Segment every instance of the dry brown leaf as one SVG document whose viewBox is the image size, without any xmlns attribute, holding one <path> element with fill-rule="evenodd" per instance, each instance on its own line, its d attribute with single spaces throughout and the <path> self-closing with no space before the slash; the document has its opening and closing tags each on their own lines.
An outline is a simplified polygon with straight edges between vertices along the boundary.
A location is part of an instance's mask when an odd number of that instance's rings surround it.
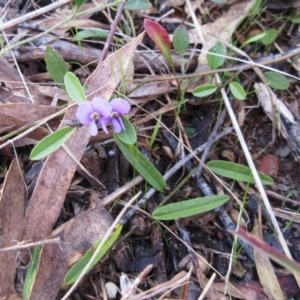
<svg viewBox="0 0 300 300">
<path fill-rule="evenodd" d="M 127 91 L 133 91 L 127 96 L 130 98 L 134 98 L 138 100 L 138 99 L 143 98 L 143 101 L 146 97 L 147 101 L 148 101 L 152 100 L 167 93 L 173 92 L 174 88 L 169 82 L 163 81 L 161 82 L 152 82 L 143 84 L 140 88 L 138 84 L 132 84 L 130 87 L 129 85 Z"/>
<path fill-rule="evenodd" d="M 1 239 L 0 244 L 1 248 L 12 246 L 14 242 L 21 241 L 24 227 L 25 205 L 27 197 L 27 192 L 23 175 L 19 165 L 17 159 L 14 159 L 6 175 L 2 191 L 0 202 Z M 11 251 L 9 252 L 0 253 L 0 264 L 1 268 L 0 277 L 0 297 L 5 297 L 9 298 L 10 293 L 13 286 L 16 272 L 15 261 L 18 251 Z"/>
<path fill-rule="evenodd" d="M 95 204 L 95 207 L 83 212 L 79 213 L 75 217 L 58 228 L 52 233 L 51 237 L 61 237 L 61 244 L 48 244 L 43 247 L 37 275 L 30 299 L 48 299 L 46 300 L 56 299 L 64 278 L 70 266 L 69 263 L 71 259 L 79 254 L 78 258 L 93 245 L 98 240 L 104 237 L 104 236 L 113 222 L 113 220 L 109 212 L 104 208 L 100 199 L 94 194 L 92 194 L 90 201 Z"/>
<path fill-rule="evenodd" d="M 214 287 L 221 292 L 225 291 L 223 290 L 228 290 L 228 294 L 238 299 L 251 300 L 257 299 L 262 300 L 269 300 L 269 299 L 264 293 L 261 286 L 255 281 L 251 281 L 253 282 L 239 284 L 235 284 L 233 288 L 232 286 L 229 291 L 228 286 L 226 283 L 216 282 L 213 283 Z"/>
<path fill-rule="evenodd" d="M 255 1 L 251 0 L 245 1 L 239 1 L 230 6 L 230 8 L 219 18 L 215 22 L 206 24 L 201 27 L 202 31 L 206 44 L 208 51 L 217 41 L 224 42 L 229 42 L 234 31 L 239 23 L 247 16 L 249 11 L 253 5 Z M 190 39 L 190 43 L 203 44 L 199 37 L 195 28 L 189 31 Z M 200 53 L 198 60 L 198 65 L 203 65 L 207 64 L 206 57 L 207 53 Z"/>
<path fill-rule="evenodd" d="M 108 100 L 112 94 L 116 86 L 120 83 L 123 78 L 122 76 L 126 70 L 134 56 L 135 49 L 142 41 L 144 36 L 144 32 L 137 37 L 120 49 L 120 50 L 113 53 L 108 56 L 105 61 L 99 64 L 96 69 L 93 73 L 87 80 L 87 84 L 89 87 L 87 94 L 87 98 L 91 99 L 97 96 L 101 97 Z"/>
<path fill-rule="evenodd" d="M 53 35 L 62 36 L 64 36 L 66 32 L 73 28 L 80 29 L 96 28 L 105 29 L 109 30 L 111 28 L 106 24 L 104 24 L 98 21 L 96 21 L 86 18 L 88 19 L 79 19 L 81 18 L 74 20 L 69 20 L 71 21 L 65 23 L 51 31 Z M 39 30 L 46 30 L 52 27 L 65 20 L 68 16 L 62 15 L 63 16 L 58 16 L 52 17 L 45 19 L 42 20 L 38 25 Z M 36 26 L 37 24 L 36 19 L 31 22 Z"/>
<path fill-rule="evenodd" d="M 8 62 L 6 58 L 0 56 L 0 81 L 8 88 L 13 91 L 14 96 L 20 97 L 20 99 L 24 99 L 23 102 L 27 102 L 30 97 L 24 86 L 24 84 L 18 71 Z M 40 92 L 40 87 L 36 85 L 31 83 L 24 75 L 23 77 L 24 81 L 28 84 L 28 89 L 32 98 L 32 101 L 37 104 L 42 104 L 43 99 Z"/>
<path fill-rule="evenodd" d="M 259 102 L 270 119 L 278 129 L 285 138 L 291 149 L 300 154 L 299 140 L 300 141 L 299 135 L 300 119 L 295 110 L 286 103 L 277 98 L 276 94 L 271 90 L 271 88 L 262 83 L 255 83 L 254 86 Z"/>
<path fill-rule="evenodd" d="M 270 298 L 268 299 L 284 300 L 285 298 L 282 291 L 277 278 L 275 274 L 274 269 L 269 259 L 269 257 L 260 251 L 253 247 L 253 251 L 255 260 L 255 264 L 257 272 L 260 282 L 263 287 L 265 294 Z M 262 239 L 262 237 L 258 230 L 254 231 L 254 235 Z M 258 228 L 258 223 L 256 219 L 255 221 L 254 228 Z"/>
<path fill-rule="evenodd" d="M 27 124 L 31 124 L 34 122 L 42 119 L 60 111 L 63 108 L 43 105 L 35 105 L 27 103 L 15 103 L 13 104 L 0 104 L 0 129 L 9 128 L 9 131 L 15 130 Z M 46 136 L 49 132 L 43 128 L 38 128 L 26 136 L 34 139 L 39 140 Z M 54 131 L 58 126 L 59 122 L 58 118 L 47 123 L 51 126 Z"/>
<path fill-rule="evenodd" d="M 43 239 L 50 234 L 59 214 L 72 179 L 77 166 L 77 163 L 61 148 L 49 155 L 44 165 L 32 195 L 30 203 L 26 214 L 25 233 L 25 239 L 31 239 L 34 241 Z M 97 95 L 105 99 L 110 98 L 118 82 L 122 80 L 122 73 L 127 67 L 132 57 L 136 47 L 139 45 L 143 37 L 143 33 L 119 50 L 107 57 L 106 61 L 100 62 L 93 74 L 89 77 L 88 82 L 89 88 L 87 97 L 90 100 Z M 80 160 L 90 137 L 88 125 L 77 129 L 71 138 L 65 143 L 76 159 Z M 77 106 L 73 106 L 68 109 L 63 120 L 70 120 L 74 119 L 77 110 Z"/>
</svg>

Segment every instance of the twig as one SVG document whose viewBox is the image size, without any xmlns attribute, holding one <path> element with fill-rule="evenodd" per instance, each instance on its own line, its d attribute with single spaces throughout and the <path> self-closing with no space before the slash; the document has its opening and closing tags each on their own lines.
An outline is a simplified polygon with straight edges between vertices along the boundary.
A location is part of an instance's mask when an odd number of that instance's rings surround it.
<svg viewBox="0 0 300 300">
<path fill-rule="evenodd" d="M 249 62 L 248 60 L 240 59 L 235 57 L 220 55 L 214 53 L 214 55 L 227 58 L 244 63 L 244 65 L 239 65 L 231 67 L 226 68 L 222 68 L 214 70 L 209 70 L 198 73 L 179 75 L 173 76 L 175 75 L 165 76 L 157 76 L 149 78 L 143 79 L 136 79 L 132 82 L 136 83 L 140 83 L 138 82 L 144 83 L 156 81 L 170 81 L 176 79 L 185 79 L 192 78 L 219 73 L 238 71 L 243 71 L 251 69 L 255 67 L 260 67 L 269 70 L 274 70 L 274 68 L 266 66 L 268 65 L 285 60 L 292 57 L 296 55 L 300 55 L 300 48 L 298 48 L 287 52 L 283 54 L 271 55 L 266 58 L 255 61 Z M 275 71 L 279 73 L 295 79 L 300 81 L 300 78 L 279 70 Z M 202 50 L 200 51 L 204 53 L 210 53 L 206 51 Z"/>
<path fill-rule="evenodd" d="M 6 247 L 4 248 L 0 248 L 0 253 L 5 252 L 13 251 L 22 249 L 26 249 L 32 247 L 33 247 L 41 245 L 57 243 L 61 243 L 62 242 L 60 237 L 56 237 L 56 238 L 47 239 L 42 241 L 32 242 L 33 243 L 22 244 L 20 243 L 14 246 Z"/>
<path fill-rule="evenodd" d="M 218 117 L 211 134 L 210 135 L 207 142 L 206 148 L 205 148 L 201 157 L 201 162 L 196 172 L 193 176 L 195 178 L 200 176 L 202 172 L 204 164 L 206 160 L 208 154 L 211 148 L 215 141 L 215 138 L 219 129 L 219 128 L 224 122 L 227 112 L 226 108 L 224 108 L 219 117 Z"/>
<path fill-rule="evenodd" d="M 60 0 L 51 4 L 41 8 L 37 10 L 35 10 L 29 13 L 13 19 L 1 25 L 0 26 L 0 32 L 5 30 L 16 25 L 20 24 L 25 21 L 28 20 L 32 19 L 38 16 L 57 8 L 72 1 L 73 0 Z"/>
<path fill-rule="evenodd" d="M 104 46 L 100 60 L 100 62 L 104 60 L 108 52 L 108 51 L 113 39 L 117 26 L 122 14 L 124 6 L 125 6 L 125 1 L 120 1 L 119 7 L 113 23 L 108 37 Z"/>
</svg>

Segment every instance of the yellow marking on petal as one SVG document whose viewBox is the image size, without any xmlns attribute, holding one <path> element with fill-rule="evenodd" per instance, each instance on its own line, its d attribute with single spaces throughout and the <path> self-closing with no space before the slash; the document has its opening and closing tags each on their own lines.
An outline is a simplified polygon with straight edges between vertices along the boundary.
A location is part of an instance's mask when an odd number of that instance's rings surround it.
<svg viewBox="0 0 300 300">
<path fill-rule="evenodd" d="M 98 120 L 99 118 L 99 114 L 97 112 L 93 112 L 91 116 L 92 119 L 94 120 Z"/>
</svg>

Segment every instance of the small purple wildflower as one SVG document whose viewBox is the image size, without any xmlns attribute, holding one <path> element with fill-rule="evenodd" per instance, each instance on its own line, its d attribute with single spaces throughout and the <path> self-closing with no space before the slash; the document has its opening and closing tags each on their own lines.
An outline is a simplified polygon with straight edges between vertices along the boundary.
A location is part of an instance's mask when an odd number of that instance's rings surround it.
<svg viewBox="0 0 300 300">
<path fill-rule="evenodd" d="M 119 98 L 114 98 L 110 103 L 112 107 L 112 110 L 110 116 L 112 125 L 115 132 L 118 133 L 126 129 L 122 120 L 121 115 L 126 114 L 130 111 L 131 107 L 129 103 L 125 99 Z"/>
<path fill-rule="evenodd" d="M 79 121 L 84 125 L 90 124 L 90 133 L 92 136 L 96 136 L 98 132 L 98 125 L 107 133 L 108 133 L 106 125 L 110 120 L 111 115 L 112 111 L 112 104 L 99 97 L 95 97 L 92 101 L 86 101 L 80 104 L 77 111 L 76 116 Z"/>
</svg>

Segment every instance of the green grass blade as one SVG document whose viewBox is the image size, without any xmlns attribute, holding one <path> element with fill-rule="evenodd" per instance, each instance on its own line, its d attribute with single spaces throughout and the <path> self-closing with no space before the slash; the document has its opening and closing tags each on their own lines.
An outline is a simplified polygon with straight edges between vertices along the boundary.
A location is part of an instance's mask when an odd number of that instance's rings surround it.
<svg viewBox="0 0 300 300">
<path fill-rule="evenodd" d="M 23 299 L 26 300 L 30 299 L 30 297 L 35 280 L 37 274 L 39 263 L 41 251 L 41 246 L 35 246 L 32 253 L 32 258 L 31 263 L 27 271 L 23 289 Z"/>
</svg>

